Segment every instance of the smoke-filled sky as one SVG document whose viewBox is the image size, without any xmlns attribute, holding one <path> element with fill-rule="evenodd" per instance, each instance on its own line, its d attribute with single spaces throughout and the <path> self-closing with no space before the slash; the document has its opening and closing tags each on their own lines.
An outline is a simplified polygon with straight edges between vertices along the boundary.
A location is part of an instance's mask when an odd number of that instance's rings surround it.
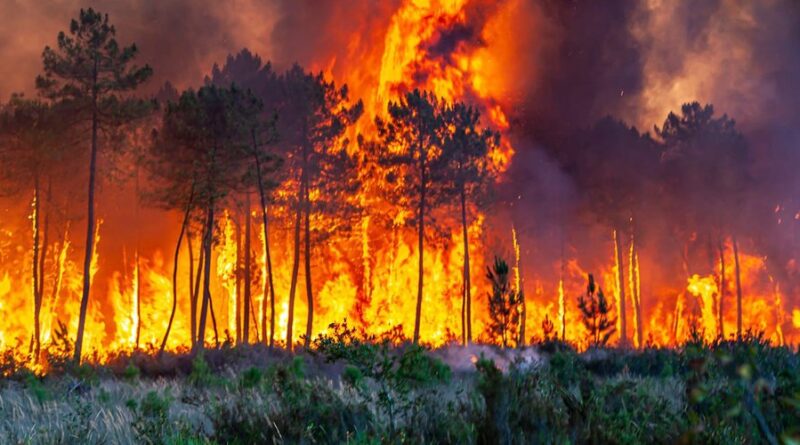
<svg viewBox="0 0 800 445">
<path fill-rule="evenodd" d="M 498 9 L 514 11 L 514 58 L 515 66 L 508 66 L 512 84 L 521 86 L 513 95 L 530 97 L 523 108 L 536 114 L 549 113 L 553 118 L 573 121 L 612 113 L 645 128 L 662 121 L 667 111 L 690 99 L 712 102 L 747 125 L 769 118 L 798 119 L 798 89 L 795 84 L 800 72 L 800 5 L 789 0 L 770 0 L 757 2 L 728 0 L 640 1 L 626 0 L 596 1 L 505 0 L 506 8 L 475 8 L 481 14 L 493 14 Z M 141 60 L 153 65 L 156 75 L 151 88 L 167 79 L 180 86 L 199 83 L 214 62 L 223 62 L 226 55 L 246 47 L 263 57 L 284 65 L 294 62 L 336 72 L 359 69 L 364 60 L 347 60 L 383 44 L 382 32 L 400 1 L 375 1 L 193 0 L 125 0 L 92 2 L 83 0 L 0 0 L 0 12 L 4 23 L 0 33 L 0 98 L 14 91 L 32 91 L 33 78 L 41 69 L 40 53 L 45 45 L 54 44 L 58 30 L 65 30 L 79 8 L 91 6 L 109 13 L 122 42 L 136 41 L 142 52 Z"/>
</svg>

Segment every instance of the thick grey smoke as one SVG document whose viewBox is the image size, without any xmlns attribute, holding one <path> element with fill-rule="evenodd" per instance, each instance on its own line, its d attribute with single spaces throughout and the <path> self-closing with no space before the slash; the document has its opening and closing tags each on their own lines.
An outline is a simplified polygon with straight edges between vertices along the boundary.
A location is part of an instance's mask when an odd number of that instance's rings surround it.
<svg viewBox="0 0 800 445">
<path fill-rule="evenodd" d="M 55 46 L 58 31 L 68 31 L 70 20 L 76 17 L 80 9 L 90 7 L 109 14 L 111 22 L 116 26 L 118 39 L 123 44 L 136 43 L 140 50 L 139 63 L 148 63 L 154 67 L 155 75 L 148 88 L 156 90 L 166 79 L 181 87 L 200 83 L 214 62 L 224 61 L 226 55 L 246 47 L 263 54 L 271 53 L 270 36 L 276 16 L 273 2 L 254 0 L 235 0 L 223 2 L 211 0 L 169 0 L 161 1 L 139 0 L 98 1 L 76 0 L 48 0 L 38 1 L 16 0 L 0 0 L 0 15 L 3 19 L 3 26 L 0 30 L 0 54 L 2 79 L 0 83 L 0 97 L 5 100 L 12 92 L 21 91 L 33 94 L 34 77 L 41 72 L 41 52 L 46 45 Z"/>
</svg>

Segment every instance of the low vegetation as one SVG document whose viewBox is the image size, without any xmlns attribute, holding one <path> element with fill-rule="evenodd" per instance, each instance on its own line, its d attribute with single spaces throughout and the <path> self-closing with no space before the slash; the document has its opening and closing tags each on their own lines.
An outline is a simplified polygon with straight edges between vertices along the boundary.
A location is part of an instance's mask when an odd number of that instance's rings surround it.
<svg viewBox="0 0 800 445">
<path fill-rule="evenodd" d="M 676 349 L 646 349 L 638 351 L 595 348 L 581 353 L 556 340 L 522 349 L 503 349 L 486 346 L 451 346 L 431 351 L 391 335 L 380 338 L 363 335 L 342 322 L 310 342 L 311 348 L 293 353 L 256 346 L 210 349 L 193 356 L 137 353 L 120 356 L 102 366 L 67 367 L 41 377 L 13 363 L 6 363 L 7 377 L 0 381 L 0 442 L 10 444 L 94 443 L 205 444 L 300 443 L 718 443 L 797 443 L 800 437 L 800 357 L 795 349 L 770 346 L 758 336 L 711 344 L 693 340 Z"/>
</svg>

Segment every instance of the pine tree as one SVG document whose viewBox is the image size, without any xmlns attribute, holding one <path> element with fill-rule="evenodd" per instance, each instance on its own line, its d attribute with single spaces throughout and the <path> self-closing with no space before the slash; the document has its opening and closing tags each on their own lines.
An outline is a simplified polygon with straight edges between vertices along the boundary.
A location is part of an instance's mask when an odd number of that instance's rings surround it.
<svg viewBox="0 0 800 445">
<path fill-rule="evenodd" d="M 489 157 L 491 151 L 499 145 L 499 133 L 480 127 L 480 112 L 475 108 L 459 102 L 445 107 L 443 114 L 443 124 L 448 130 L 443 133 L 442 154 L 435 162 L 434 170 L 442 172 L 443 192 L 440 197 L 443 201 L 456 202 L 459 209 L 464 252 L 462 308 L 462 340 L 465 344 L 472 341 L 471 314 L 471 284 L 468 229 L 468 217 L 483 204 L 496 175 Z"/>
<path fill-rule="evenodd" d="M 44 75 L 37 78 L 36 86 L 44 96 L 71 110 L 71 121 L 78 127 L 86 125 L 90 127 L 90 144 L 86 240 L 83 270 L 83 287 L 74 355 L 75 362 L 80 362 L 91 282 L 90 270 L 94 246 L 95 216 L 94 200 L 99 143 L 98 138 L 100 130 L 119 126 L 147 113 L 149 108 L 146 103 L 121 96 L 134 90 L 152 75 L 150 66 L 139 67 L 130 65 L 138 52 L 135 45 L 121 48 L 115 38 L 116 30 L 109 22 L 109 17 L 90 8 L 80 10 L 79 19 L 71 21 L 69 33 L 59 32 L 57 49 L 46 47 L 43 53 Z"/>
<path fill-rule="evenodd" d="M 585 294 L 578 297 L 578 306 L 581 312 L 582 320 L 589 333 L 589 345 L 596 347 L 606 345 L 609 339 L 615 330 L 615 325 L 616 318 L 611 316 L 611 309 L 600 287 L 596 287 L 593 275 L 589 273 L 587 289 Z"/>
<path fill-rule="evenodd" d="M 198 271 L 197 285 L 202 274 L 202 297 L 194 349 L 200 349 L 204 346 L 206 321 L 209 311 L 215 324 L 210 287 L 210 278 L 215 215 L 227 196 L 239 188 L 246 170 L 250 164 L 249 157 L 243 155 L 250 142 L 250 123 L 259 112 L 252 95 L 235 87 L 222 88 L 211 85 L 202 88 L 197 91 L 189 90 L 183 93 L 177 103 L 170 103 L 165 110 L 162 128 L 152 147 L 149 166 L 157 189 L 152 195 L 154 202 L 166 208 L 184 211 L 184 222 L 188 221 L 190 214 L 202 213 L 201 223 L 202 230 L 201 267 Z"/>
<path fill-rule="evenodd" d="M 34 333 L 31 344 L 34 360 L 39 358 L 41 347 L 41 331 L 40 314 L 44 297 L 45 260 L 47 253 L 53 178 L 74 167 L 74 157 L 68 155 L 68 150 L 71 146 L 64 122 L 66 116 L 57 109 L 46 102 L 26 99 L 20 95 L 13 95 L 10 101 L 0 111 L 0 187 L 4 194 L 21 195 L 33 190 L 32 207 L 33 237 L 32 244 L 31 280 L 34 300 Z"/>
<path fill-rule="evenodd" d="M 516 344 L 518 337 L 517 333 L 520 321 L 521 304 L 523 295 L 521 290 L 513 288 L 510 277 L 510 269 L 507 262 L 496 256 L 492 267 L 487 267 L 487 278 L 491 284 L 492 288 L 491 292 L 487 294 L 490 320 L 486 330 L 492 341 L 499 341 L 504 348 Z"/>
<path fill-rule="evenodd" d="M 379 146 L 378 163 L 386 169 L 386 183 L 383 192 L 399 209 L 415 213 L 414 217 L 404 219 L 407 224 L 416 224 L 418 243 L 418 286 L 413 340 L 416 345 L 419 341 L 424 287 L 424 244 L 426 220 L 430 219 L 432 204 L 438 201 L 441 194 L 441 169 L 436 161 L 443 143 L 443 134 L 445 130 L 443 115 L 443 106 L 437 98 L 428 93 L 416 90 L 405 95 L 397 102 L 391 102 L 388 106 L 388 119 L 377 118 L 376 123 L 379 135 Z"/>
</svg>

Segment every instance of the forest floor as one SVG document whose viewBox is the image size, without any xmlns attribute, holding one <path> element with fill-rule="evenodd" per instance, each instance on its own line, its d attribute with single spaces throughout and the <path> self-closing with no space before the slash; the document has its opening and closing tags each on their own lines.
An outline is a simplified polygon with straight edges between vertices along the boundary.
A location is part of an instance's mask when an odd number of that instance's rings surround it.
<svg viewBox="0 0 800 445">
<path fill-rule="evenodd" d="M 294 353 L 258 346 L 220 347 L 198 355 L 166 353 L 159 358 L 144 352 L 121 354 L 100 365 L 54 367 L 46 377 L 6 364 L 0 386 L 0 444 L 105 444 L 402 443 L 800 443 L 800 357 L 796 349 L 771 346 L 757 337 L 711 344 L 692 341 L 679 348 L 630 350 L 596 348 L 580 353 L 560 342 L 548 342 L 521 349 L 503 349 L 493 346 L 453 346 L 431 349 L 360 339 L 346 333 L 315 339 L 312 348 Z"/>
</svg>

